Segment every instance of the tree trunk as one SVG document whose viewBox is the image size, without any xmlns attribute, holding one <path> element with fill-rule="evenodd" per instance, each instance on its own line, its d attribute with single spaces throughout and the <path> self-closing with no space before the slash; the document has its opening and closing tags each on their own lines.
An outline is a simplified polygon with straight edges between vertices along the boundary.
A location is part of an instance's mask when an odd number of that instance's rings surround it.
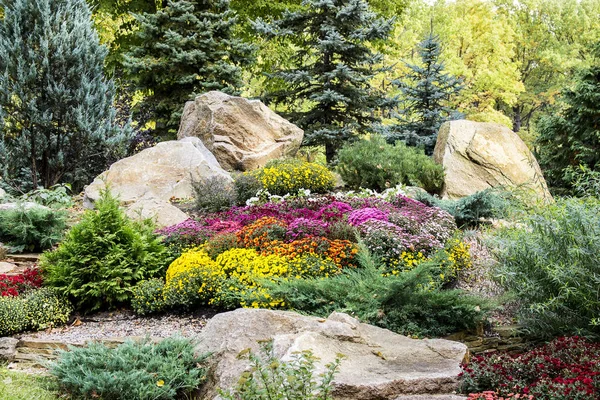
<svg viewBox="0 0 600 400">
<path fill-rule="evenodd" d="M 512 107 L 513 113 L 513 131 L 516 133 L 520 131 L 522 123 L 521 109 L 518 104 Z"/>
<path fill-rule="evenodd" d="M 336 154 L 336 150 L 337 150 L 336 146 L 332 143 L 327 142 L 325 146 L 325 150 L 326 160 L 327 164 L 331 164 L 332 161 Z"/>
</svg>

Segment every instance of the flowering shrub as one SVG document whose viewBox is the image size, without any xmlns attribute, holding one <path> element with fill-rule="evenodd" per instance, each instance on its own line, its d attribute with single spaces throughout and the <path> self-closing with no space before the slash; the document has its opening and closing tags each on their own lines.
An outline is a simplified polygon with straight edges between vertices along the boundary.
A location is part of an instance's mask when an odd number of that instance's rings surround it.
<svg viewBox="0 0 600 400">
<path fill-rule="evenodd" d="M 354 226 L 358 226 L 369 220 L 374 220 L 387 221 L 388 217 L 387 213 L 376 208 L 370 208 L 370 207 L 353 211 L 349 214 L 348 219 L 349 223 Z"/>
<path fill-rule="evenodd" d="M 272 194 L 278 195 L 295 194 L 301 189 L 308 189 L 314 193 L 325 193 L 333 189 L 335 184 L 335 180 L 333 175 L 326 167 L 313 163 L 304 162 L 297 160 L 289 159 L 291 160 L 277 160 L 269 162 L 263 169 L 257 171 L 256 176 L 264 188 Z"/>
<path fill-rule="evenodd" d="M 207 225 L 191 219 L 187 219 L 187 220 L 175 225 L 163 228 L 156 231 L 157 234 L 163 237 L 163 243 L 179 254 L 189 248 L 200 245 L 214 234 L 214 230 Z"/>
<path fill-rule="evenodd" d="M 43 280 L 38 269 L 29 268 L 21 274 L 9 276 L 5 274 L 0 274 L 0 296 L 17 296 L 33 289 L 41 287 Z"/>
<path fill-rule="evenodd" d="M 43 288 L 33 290 L 23 295 L 16 297 L 8 296 L 4 297 L 0 297 L 0 336 L 10 335 L 27 330 L 42 330 L 54 326 L 66 323 L 68 321 L 72 308 L 68 301 L 67 301 L 52 290 L 47 288 Z"/>
<path fill-rule="evenodd" d="M 592 343 L 581 337 L 561 337 L 546 345 L 518 356 L 496 353 L 473 357 L 469 365 L 463 365 L 463 380 L 461 389 L 463 393 L 478 393 L 486 391 L 493 391 L 499 396 L 511 398 L 517 393 L 534 398 L 555 400 L 564 399 L 591 399 L 600 397 L 600 344 Z"/>
<path fill-rule="evenodd" d="M 301 217 L 295 219 L 289 224 L 288 229 L 286 236 L 288 239 L 293 240 L 301 239 L 307 237 L 314 236 L 321 237 L 326 236 L 328 224 L 322 221 Z"/>
<path fill-rule="evenodd" d="M 242 244 L 246 247 L 262 248 L 272 241 L 281 240 L 285 238 L 287 231 L 287 226 L 286 222 L 273 217 L 263 217 L 241 229 L 238 233 L 238 238 Z"/>
<path fill-rule="evenodd" d="M 400 274 L 413 269 L 439 252 L 436 273 L 440 277 L 428 286 L 439 285 L 440 280 L 449 280 L 456 275 L 456 271 L 468 264 L 464 251 L 467 247 L 459 243 L 449 244 L 456 227 L 451 216 L 447 213 L 399 195 L 389 201 L 379 197 L 345 197 L 341 195 L 303 196 L 286 196 L 275 202 L 260 203 L 243 207 L 233 207 L 226 211 L 204 215 L 201 221 L 189 221 L 163 230 L 165 238 L 180 237 L 190 248 L 169 266 L 161 298 L 157 281 L 141 285 L 136 291 L 140 296 L 140 301 L 135 303 L 142 313 L 154 312 L 162 307 L 150 307 L 144 299 L 155 297 L 157 303 L 164 301 L 165 307 L 191 307 L 198 304 L 205 304 L 227 308 L 238 307 L 278 307 L 284 305 L 281 299 L 275 298 L 270 292 L 274 284 L 309 278 L 332 278 L 346 268 L 358 268 L 359 240 L 363 241 L 379 262 L 378 269 L 383 277 Z"/>
</svg>

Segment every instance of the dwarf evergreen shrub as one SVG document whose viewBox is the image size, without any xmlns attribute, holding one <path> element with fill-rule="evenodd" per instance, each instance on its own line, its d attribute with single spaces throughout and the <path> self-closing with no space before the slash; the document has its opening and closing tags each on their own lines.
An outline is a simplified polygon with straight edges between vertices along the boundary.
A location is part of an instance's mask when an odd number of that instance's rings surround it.
<svg viewBox="0 0 600 400">
<path fill-rule="evenodd" d="M 207 356 L 195 356 L 193 342 L 182 338 L 169 338 L 155 344 L 148 340 L 136 342 L 129 341 L 113 349 L 107 347 L 103 344 L 95 342 L 84 348 L 72 348 L 68 351 L 63 351 L 56 362 L 51 366 L 50 371 L 57 379 L 62 389 L 71 395 L 83 398 L 97 398 L 109 400 L 173 400 L 189 394 L 203 383 L 206 373 L 203 364 Z"/>
<path fill-rule="evenodd" d="M 170 258 L 166 248 L 154 231 L 154 226 L 150 221 L 136 222 L 129 219 L 119 207 L 119 201 L 110 195 L 109 191 L 104 191 L 96 204 L 96 210 L 86 211 L 80 223 L 73 227 L 56 250 L 44 254 L 40 261 L 47 285 L 56 288 L 67 295 L 79 310 L 90 311 L 115 307 L 126 303 L 131 299 L 133 286 L 139 281 L 161 275 L 165 270 Z"/>
<path fill-rule="evenodd" d="M 62 237 L 66 228 L 66 212 L 50 209 L 43 207 L 26 207 L 23 205 L 19 205 L 15 208 L 6 210 L 0 210 L 0 241 L 7 244 L 12 252 L 31 251 L 37 251 L 49 249 L 58 242 Z"/>
</svg>

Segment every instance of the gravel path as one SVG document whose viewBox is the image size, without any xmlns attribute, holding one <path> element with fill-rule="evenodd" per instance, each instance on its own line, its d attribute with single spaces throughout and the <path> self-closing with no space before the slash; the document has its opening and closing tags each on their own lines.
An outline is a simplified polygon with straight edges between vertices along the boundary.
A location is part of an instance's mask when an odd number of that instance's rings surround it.
<svg viewBox="0 0 600 400">
<path fill-rule="evenodd" d="M 192 314 L 186 314 L 180 315 L 172 314 L 150 317 L 139 317 L 129 311 L 120 311 L 108 313 L 102 313 L 78 318 L 74 322 L 67 326 L 45 331 L 15 335 L 18 339 L 33 339 L 64 342 L 74 344 L 81 344 L 87 341 L 131 337 L 143 337 L 148 336 L 156 338 L 162 338 L 177 335 L 185 337 L 195 337 L 204 327 L 206 323 L 216 312 L 209 310 L 202 310 Z"/>
</svg>

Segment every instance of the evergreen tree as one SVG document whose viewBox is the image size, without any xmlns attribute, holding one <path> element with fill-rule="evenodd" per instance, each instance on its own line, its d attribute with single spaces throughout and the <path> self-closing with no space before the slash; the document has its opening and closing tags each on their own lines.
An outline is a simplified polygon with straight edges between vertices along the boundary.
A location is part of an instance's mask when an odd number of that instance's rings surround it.
<svg viewBox="0 0 600 400">
<path fill-rule="evenodd" d="M 449 107 L 448 102 L 452 97 L 458 94 L 463 87 L 460 80 L 444 72 L 444 64 L 440 61 L 441 47 L 438 37 L 430 33 L 426 39 L 419 44 L 419 52 L 421 60 L 421 65 L 413 64 L 406 64 L 410 70 L 403 81 L 397 83 L 403 95 L 404 107 L 397 116 L 399 123 L 391 127 L 388 133 L 388 141 L 393 142 L 400 139 L 410 146 L 422 146 L 427 154 L 432 154 L 441 124 L 447 120 L 460 118 L 461 114 Z"/>
<path fill-rule="evenodd" d="M 585 166 L 587 170 L 600 172 L 600 42 L 595 47 L 595 56 L 592 66 L 582 71 L 573 89 L 568 89 L 563 92 L 562 96 L 564 103 L 563 111 L 557 115 L 543 117 L 538 124 L 539 135 L 537 139 L 537 152 L 538 159 L 550 186 L 557 188 L 570 189 L 572 179 L 571 175 L 580 165 Z"/>
<path fill-rule="evenodd" d="M 212 90 L 219 90 L 235 95 L 243 83 L 241 77 L 241 66 L 250 62 L 253 47 L 234 37 L 233 31 L 237 21 L 235 14 L 229 7 L 229 0 L 172 0 L 167 2 L 167 6 L 153 14 L 147 13 L 136 16 L 141 26 L 138 34 L 141 45 L 133 49 L 125 58 L 125 66 L 138 88 L 144 91 L 146 95 L 140 108 L 148 107 L 153 109 L 156 120 L 156 132 L 160 135 L 173 134 L 177 130 L 184 104 L 196 95 Z"/>
<path fill-rule="evenodd" d="M 5 13 L 0 20 L 0 160 L 0 172 L 3 182 L 16 190 L 24 191 L 41 186 L 48 187 L 60 182 L 70 182 L 76 191 L 87 184 L 113 160 L 124 152 L 130 131 L 117 127 L 114 122 L 115 112 L 112 106 L 114 91 L 113 83 L 103 76 L 103 63 L 108 50 L 101 45 L 92 24 L 90 10 L 85 0 L 0 0 L 0 9 Z"/>
<path fill-rule="evenodd" d="M 267 98 L 294 108 L 289 116 L 291 120 L 305 130 L 305 145 L 325 145 L 327 162 L 331 162 L 337 151 L 344 142 L 371 129 L 376 119 L 376 112 L 392 106 L 393 102 L 369 83 L 376 74 L 388 70 L 378 66 L 382 60 L 382 55 L 373 51 L 369 43 L 375 40 L 388 38 L 394 21 L 380 18 L 371 11 L 364 0 L 304 0 L 299 11 L 291 12 L 285 11 L 281 19 L 268 24 L 260 19 L 254 23 L 256 30 L 270 38 L 286 38 L 292 41 L 297 48 L 294 58 L 295 67 L 277 72 L 271 76 L 282 79 L 286 90 L 270 93 Z"/>
</svg>

